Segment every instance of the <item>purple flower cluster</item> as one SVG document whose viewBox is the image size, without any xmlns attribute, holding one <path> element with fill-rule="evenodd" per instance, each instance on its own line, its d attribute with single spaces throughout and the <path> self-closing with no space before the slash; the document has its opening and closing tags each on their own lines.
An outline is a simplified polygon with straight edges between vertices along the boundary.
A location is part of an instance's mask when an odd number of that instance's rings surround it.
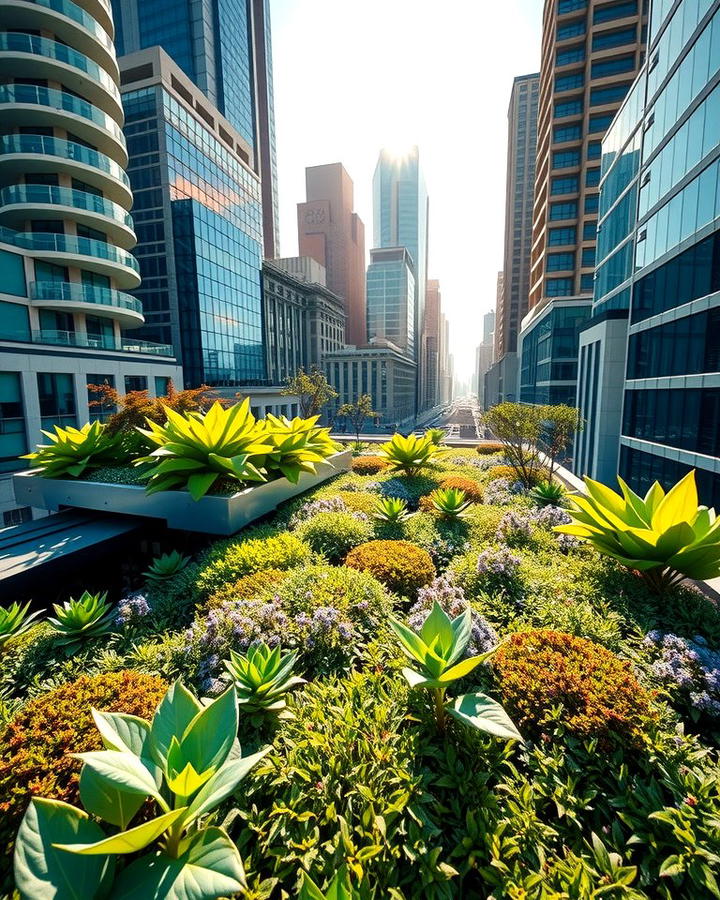
<svg viewBox="0 0 720 900">
<path fill-rule="evenodd" d="M 485 460 L 477 456 L 469 457 L 458 456 L 450 459 L 448 461 L 451 465 L 458 466 L 469 466 L 482 470 L 486 469 Z"/>
<path fill-rule="evenodd" d="M 281 643 L 287 628 L 288 618 L 277 601 L 276 597 L 270 602 L 259 600 L 247 601 L 240 606 L 230 603 L 210 610 L 205 617 L 196 619 L 186 633 L 185 652 L 190 655 L 199 655 L 204 658 L 214 655 L 221 657 L 226 656 L 230 648 L 244 650 L 253 642 L 262 640 L 272 647 Z"/>
<path fill-rule="evenodd" d="M 435 579 L 428 585 L 419 591 L 417 601 L 410 609 L 408 615 L 408 625 L 416 631 L 421 629 L 435 602 L 439 603 L 448 616 L 454 618 L 463 613 L 468 607 L 464 592 L 461 587 L 455 584 L 451 575 L 445 575 Z M 497 633 L 485 619 L 473 610 L 471 636 L 465 653 L 467 657 L 479 655 L 493 648 L 498 642 Z"/>
<path fill-rule="evenodd" d="M 141 592 L 135 592 L 124 598 L 118 605 L 118 609 L 115 620 L 115 624 L 121 627 L 137 623 L 141 619 L 148 615 L 151 610 L 146 598 Z"/>
<path fill-rule="evenodd" d="M 332 498 L 315 500 L 304 503 L 292 516 L 289 522 L 289 526 L 292 530 L 297 527 L 303 522 L 322 512 L 344 512 L 348 510 L 342 498 L 336 497 Z"/>
<path fill-rule="evenodd" d="M 513 496 L 511 492 L 511 487 L 509 479 L 499 478 L 491 481 L 485 486 L 483 498 L 484 503 L 492 505 L 507 505 L 513 501 Z"/>
<path fill-rule="evenodd" d="M 481 471 L 485 471 L 493 467 L 504 464 L 504 460 L 502 457 L 494 456 L 487 456 L 478 459 L 475 464 Z"/>
<path fill-rule="evenodd" d="M 538 526 L 549 529 L 555 526 L 570 523 L 571 517 L 567 511 L 561 507 L 554 505 L 547 505 L 534 511 L 531 515 L 533 520 Z"/>
<path fill-rule="evenodd" d="M 469 551 L 471 547 L 470 543 L 461 535 L 448 534 L 442 537 L 435 537 L 428 543 L 423 545 L 432 558 L 434 564 L 438 570 L 443 571 L 448 567 L 455 556 Z"/>
<path fill-rule="evenodd" d="M 479 553 L 476 566 L 477 573 L 481 575 L 498 577 L 509 580 L 516 576 L 521 560 L 505 547 L 496 549 L 488 548 Z"/>
<path fill-rule="evenodd" d="M 516 543 L 523 543 L 530 539 L 532 533 L 532 529 L 530 519 L 513 511 L 509 511 L 501 518 L 496 534 L 498 541 L 504 542 L 510 545 Z"/>
<path fill-rule="evenodd" d="M 404 484 L 398 478 L 391 478 L 381 482 L 373 482 L 366 487 L 369 490 L 377 491 L 382 497 L 391 497 L 404 500 L 410 504 L 413 498 L 410 492 Z"/>
<path fill-rule="evenodd" d="M 338 642 L 344 644 L 352 641 L 355 635 L 353 623 L 344 617 L 342 613 L 334 607 L 319 607 L 310 615 L 304 612 L 295 616 L 294 621 L 300 631 L 299 638 L 304 641 L 307 647 L 313 648 L 319 643 L 325 644 Z"/>
<path fill-rule="evenodd" d="M 703 713 L 720 718 L 720 651 L 710 649 L 705 638 L 698 634 L 692 639 L 683 638 L 676 635 L 657 631 L 650 631 L 644 641 L 645 646 L 655 653 L 656 657 L 652 665 L 652 672 L 669 688 L 674 689 L 684 696 L 692 709 L 698 713 Z"/>
</svg>

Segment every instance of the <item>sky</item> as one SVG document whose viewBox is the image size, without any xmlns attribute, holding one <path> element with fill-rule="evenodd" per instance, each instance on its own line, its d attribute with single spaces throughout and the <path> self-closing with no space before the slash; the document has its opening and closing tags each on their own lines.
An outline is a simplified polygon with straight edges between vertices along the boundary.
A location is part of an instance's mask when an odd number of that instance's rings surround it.
<svg viewBox="0 0 720 900">
<path fill-rule="evenodd" d="M 468 378 L 473 371 L 475 346 L 482 340 L 482 314 L 494 308 L 497 271 L 502 268 L 508 105 L 513 77 L 539 70 L 542 0 L 346 0 L 271 0 L 280 218 L 280 249 L 283 256 L 297 255 L 296 203 L 304 201 L 304 167 L 341 161 L 355 185 L 355 209 L 366 225 L 366 253 L 372 246 L 372 175 L 382 146 L 400 150 L 418 143 L 430 199 L 428 276 L 440 278 L 443 306 L 451 324 L 451 347 L 459 377 Z"/>
</svg>

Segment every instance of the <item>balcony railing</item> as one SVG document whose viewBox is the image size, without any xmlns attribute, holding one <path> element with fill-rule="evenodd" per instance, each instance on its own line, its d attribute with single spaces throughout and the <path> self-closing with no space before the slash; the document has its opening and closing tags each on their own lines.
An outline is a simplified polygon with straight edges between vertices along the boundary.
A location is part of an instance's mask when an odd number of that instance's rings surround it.
<svg viewBox="0 0 720 900">
<path fill-rule="evenodd" d="M 9 229 L 1 229 L 2 239 L 14 244 L 19 247 L 33 251 L 60 252 L 93 257 L 107 260 L 129 268 L 139 274 L 139 265 L 133 256 L 126 251 L 113 245 L 98 240 L 62 234 L 39 232 L 13 232 Z"/>
<path fill-rule="evenodd" d="M 32 54 L 57 60 L 81 71 L 89 76 L 115 98 L 117 102 L 121 103 L 120 93 L 117 85 L 108 72 L 84 54 L 60 42 L 30 34 L 15 32 L 1 32 L 0 37 L 0 51 L 8 51 Z"/>
<path fill-rule="evenodd" d="M 51 185 L 24 185 L 10 185 L 0 190 L 0 206 L 15 204 L 46 204 L 66 206 L 97 213 L 112 219 L 132 229 L 133 225 L 132 216 L 121 206 L 100 196 L 79 190 Z"/>
<path fill-rule="evenodd" d="M 89 303 L 126 309 L 142 314 L 142 303 L 136 298 L 129 294 L 110 288 L 73 282 L 34 282 L 29 285 L 31 299 L 42 301 L 52 301 L 59 300 L 77 303 Z"/>
<path fill-rule="evenodd" d="M 113 160 L 104 154 L 78 143 L 43 135 L 21 134 L 4 135 L 0 140 L 0 155 L 11 154 L 33 154 L 53 156 L 74 161 L 102 171 L 112 176 L 129 188 L 130 182 L 126 172 Z"/>
<path fill-rule="evenodd" d="M 168 357 L 173 357 L 174 353 L 171 345 L 160 344 L 141 340 L 118 339 L 113 336 L 103 336 L 64 331 L 43 329 L 21 334 L 0 330 L 0 340 L 9 341 L 28 342 L 28 340 L 34 344 L 75 347 L 102 350 L 147 354 Z"/>
<path fill-rule="evenodd" d="M 114 119 L 87 101 L 74 95 L 63 91 L 34 85 L 18 84 L 2 84 L 0 88 L 0 104 L 34 104 L 71 113 L 94 123 L 115 137 L 121 145 L 125 147 L 124 137 L 121 128 Z"/>
<path fill-rule="evenodd" d="M 71 0 L 28 0 L 30 2 L 61 14 L 72 20 L 86 29 L 105 48 L 114 55 L 113 42 L 110 36 L 92 16 Z"/>
</svg>

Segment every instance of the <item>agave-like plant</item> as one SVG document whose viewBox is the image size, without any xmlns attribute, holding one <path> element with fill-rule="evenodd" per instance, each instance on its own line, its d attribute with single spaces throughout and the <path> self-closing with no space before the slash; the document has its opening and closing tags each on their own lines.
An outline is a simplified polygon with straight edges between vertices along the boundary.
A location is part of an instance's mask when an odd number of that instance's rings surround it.
<svg viewBox="0 0 720 900">
<path fill-rule="evenodd" d="M 80 477 L 86 470 L 112 464 L 121 461 L 126 457 L 122 446 L 122 435 L 109 435 L 104 423 L 96 421 L 84 425 L 80 428 L 54 426 L 55 432 L 41 431 L 52 442 L 47 445 L 38 445 L 36 451 L 20 457 L 30 460 L 39 467 L 41 477 L 56 478 L 63 476 Z"/>
<path fill-rule="evenodd" d="M 167 422 L 163 425 L 147 420 L 149 430 L 137 429 L 157 448 L 148 455 L 135 460 L 136 465 L 153 463 L 146 489 L 148 493 L 186 487 L 194 500 L 201 499 L 219 478 L 230 476 L 244 482 L 266 480 L 260 460 L 274 449 L 250 412 L 249 397 L 242 402 L 225 409 L 218 401 L 205 413 L 195 411 L 182 415 L 166 407 Z"/>
<path fill-rule="evenodd" d="M 542 481 L 530 490 L 529 497 L 540 507 L 551 505 L 562 506 L 566 492 L 563 486 L 559 483 L 547 481 Z"/>
<path fill-rule="evenodd" d="M 480 655 L 463 659 L 472 632 L 472 614 L 469 607 L 452 621 L 436 600 L 431 611 L 418 633 L 397 619 L 391 617 L 390 626 L 398 638 L 403 651 L 420 669 L 403 668 L 403 674 L 412 688 L 426 688 L 433 694 L 435 721 L 440 732 L 446 729 L 448 715 L 472 727 L 505 739 L 522 740 L 521 736 L 501 705 L 483 693 L 464 694 L 446 702 L 445 695 L 448 686 L 467 675 L 494 653 L 495 649 Z"/>
<path fill-rule="evenodd" d="M 653 484 L 644 497 L 639 496 L 618 476 L 622 496 L 605 485 L 586 477 L 587 496 L 576 494 L 569 495 L 571 523 L 555 526 L 555 531 L 584 539 L 601 553 L 617 560 L 630 569 L 638 571 L 653 589 L 659 593 L 667 591 L 685 578 L 705 580 L 720 576 L 720 523 L 714 510 L 699 505 L 694 469 L 666 493 L 657 481 Z"/>
<path fill-rule="evenodd" d="M 0 606 L 0 652 L 9 639 L 19 636 L 29 629 L 40 612 L 38 611 L 28 615 L 28 611 L 30 607 L 29 601 L 24 607 L 15 602 L 7 607 Z"/>
<path fill-rule="evenodd" d="M 54 604 L 55 617 L 49 617 L 48 621 L 52 626 L 56 636 L 57 643 L 63 646 L 67 655 L 72 655 L 84 641 L 104 635 L 111 630 L 114 612 L 110 604 L 106 602 L 107 592 L 91 594 L 86 590 L 78 600 L 71 598 L 62 605 Z"/>
<path fill-rule="evenodd" d="M 259 422 L 259 431 L 265 443 L 272 448 L 262 460 L 261 464 L 267 472 L 278 472 L 293 483 L 297 483 L 302 472 L 315 474 L 317 465 L 339 450 L 340 445 L 331 439 L 329 429 L 317 426 L 319 415 L 305 419 L 297 418 L 290 420 L 268 414 L 264 421 Z"/>
<path fill-rule="evenodd" d="M 262 642 L 249 648 L 245 654 L 230 650 L 230 659 L 223 662 L 235 686 L 241 711 L 246 711 L 257 721 L 266 713 L 275 715 L 279 719 L 291 718 L 291 714 L 287 708 L 285 694 L 293 687 L 306 681 L 292 672 L 297 658 L 296 651 L 282 652 L 280 647 L 271 648 Z"/>
<path fill-rule="evenodd" d="M 153 582 L 160 582 L 170 578 L 182 571 L 187 566 L 190 561 L 190 557 L 183 555 L 174 549 L 172 552 L 160 556 L 153 560 L 148 570 L 143 573 L 147 580 Z"/>
<path fill-rule="evenodd" d="M 460 519 L 465 517 L 468 509 L 473 505 L 471 501 L 467 500 L 465 492 L 457 488 L 440 488 L 435 490 L 430 494 L 430 498 L 433 508 L 447 518 L 452 519 Z"/>
<path fill-rule="evenodd" d="M 446 436 L 446 430 L 443 428 L 436 427 L 434 428 L 430 428 L 425 432 L 426 436 L 430 438 L 434 444 L 438 446 L 442 443 Z"/>
<path fill-rule="evenodd" d="M 235 895 L 247 887 L 239 850 L 223 828 L 207 823 L 207 819 L 236 789 L 238 784 L 270 748 L 244 758 L 237 738 L 238 704 L 233 686 L 215 700 L 204 705 L 178 681 L 168 691 L 151 721 L 121 713 L 92 711 L 105 750 L 73 754 L 83 762 L 78 789 L 84 810 L 58 800 L 33 797 L 17 834 L 14 858 L 15 881 L 22 900 L 52 897 L 61 900 L 82 897 L 145 898 L 149 900 L 206 900 Z M 133 819 L 151 809 L 154 817 L 133 825 Z"/>
<path fill-rule="evenodd" d="M 401 471 L 405 474 L 410 476 L 418 474 L 422 469 L 430 465 L 440 449 L 427 435 L 420 437 L 412 434 L 406 437 L 396 432 L 391 439 L 380 447 L 378 453 L 387 460 L 392 469 Z"/>
<path fill-rule="evenodd" d="M 405 499 L 393 497 L 382 497 L 377 500 L 374 514 L 374 518 L 387 523 L 394 524 L 398 524 L 410 518 L 412 514 L 408 510 L 408 505 Z"/>
</svg>

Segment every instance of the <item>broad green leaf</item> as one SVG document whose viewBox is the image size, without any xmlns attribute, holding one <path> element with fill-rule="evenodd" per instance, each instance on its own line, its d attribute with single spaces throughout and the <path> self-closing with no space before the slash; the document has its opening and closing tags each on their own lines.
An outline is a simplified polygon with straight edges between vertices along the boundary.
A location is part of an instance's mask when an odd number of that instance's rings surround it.
<svg viewBox="0 0 720 900">
<path fill-rule="evenodd" d="M 153 774 L 146 767 L 139 758 L 130 753 L 105 750 L 75 754 L 71 755 L 79 759 L 97 775 L 104 780 L 115 787 L 127 793 L 132 793 L 160 798 Z"/>
<path fill-rule="evenodd" d="M 127 828 L 130 822 L 145 802 L 145 795 L 121 791 L 85 765 L 81 772 L 79 783 L 80 797 L 84 808 L 87 812 L 123 829 Z"/>
<path fill-rule="evenodd" d="M 246 775 L 272 748 L 267 746 L 265 749 L 247 757 L 230 760 L 223 765 L 199 791 L 188 808 L 187 815 L 188 823 L 195 819 L 208 814 L 224 800 L 232 794 L 238 784 Z"/>
<path fill-rule="evenodd" d="M 441 674 L 438 679 L 441 683 L 446 684 L 463 677 L 468 674 L 484 661 L 486 655 L 473 657 L 463 660 Z"/>
<path fill-rule="evenodd" d="M 95 724 L 99 731 L 106 749 L 129 752 L 139 757 L 149 756 L 150 723 L 139 717 L 127 714 L 114 712 L 104 712 L 92 709 L 92 714 Z"/>
<path fill-rule="evenodd" d="M 433 687 L 440 687 L 440 682 L 436 679 L 427 678 L 414 670 L 407 667 L 403 667 L 402 672 L 411 688 L 422 687 L 432 688 Z"/>
<path fill-rule="evenodd" d="M 18 831 L 14 859 L 15 884 L 23 900 L 91 900 L 102 895 L 112 879 L 114 871 L 114 860 L 108 857 L 87 859 L 69 854 L 52 846 L 55 841 L 94 841 L 104 837 L 102 830 L 83 811 L 61 801 L 33 797 Z"/>
<path fill-rule="evenodd" d="M 692 469 L 669 491 L 657 506 L 652 516 L 652 528 L 662 533 L 679 522 L 689 522 L 697 512 L 698 498 L 695 480 L 695 473 Z"/>
<path fill-rule="evenodd" d="M 193 719 L 202 708 L 199 702 L 194 696 L 180 681 L 176 681 L 169 689 L 160 704 L 151 723 L 151 749 L 156 760 L 165 768 L 172 737 L 176 736 L 179 741 Z"/>
<path fill-rule="evenodd" d="M 192 763 L 188 762 L 184 768 L 175 775 L 167 775 L 167 782 L 168 786 L 173 793 L 179 797 L 184 798 L 188 798 L 194 794 L 198 789 L 212 777 L 213 769 L 211 768 L 200 774 L 193 768 Z"/>
<path fill-rule="evenodd" d="M 116 854 L 129 854 L 142 850 L 158 838 L 174 824 L 184 813 L 187 808 L 181 807 L 134 828 L 91 843 L 75 843 L 53 844 L 57 849 L 84 856 L 90 856 Z"/>
<path fill-rule="evenodd" d="M 192 764 L 196 772 L 201 774 L 210 769 L 218 770 L 226 760 L 238 730 L 238 706 L 235 688 L 231 686 L 208 706 L 199 711 L 186 729 L 181 742 L 184 759 Z"/>
<path fill-rule="evenodd" d="M 203 497 L 219 477 L 219 473 L 214 472 L 208 473 L 200 473 L 191 475 L 187 480 L 188 490 L 193 500 L 197 501 Z"/>
<path fill-rule="evenodd" d="M 482 693 L 474 693 L 462 695 L 449 702 L 446 706 L 447 712 L 460 721 L 498 737 L 522 742 L 523 738 L 504 709 L 497 701 Z"/>
<path fill-rule="evenodd" d="M 450 649 L 453 645 L 455 634 L 451 620 L 436 600 L 420 631 L 420 636 L 427 646 L 435 639 L 439 657 L 448 659 Z"/>
<path fill-rule="evenodd" d="M 399 639 L 401 643 L 401 649 L 412 659 L 423 665 L 427 651 L 427 647 L 421 637 L 413 630 L 397 619 L 391 617 L 389 623 L 391 628 Z"/>
<path fill-rule="evenodd" d="M 308 874 L 303 872 L 298 900 L 354 900 L 361 895 L 353 889 L 347 867 L 343 865 L 336 873 L 326 892 L 322 892 Z"/>
<path fill-rule="evenodd" d="M 112 900 L 216 900 L 220 897 L 231 896 L 245 888 L 246 882 L 241 859 L 236 846 L 222 829 L 211 826 L 180 842 L 180 854 L 176 860 L 162 853 L 148 854 L 133 862 L 121 872 L 114 885 Z"/>
<path fill-rule="evenodd" d="M 648 511 L 649 516 L 651 521 L 657 508 L 662 501 L 665 495 L 664 490 L 656 480 L 647 492 L 644 498 L 644 502 Z"/>
</svg>

